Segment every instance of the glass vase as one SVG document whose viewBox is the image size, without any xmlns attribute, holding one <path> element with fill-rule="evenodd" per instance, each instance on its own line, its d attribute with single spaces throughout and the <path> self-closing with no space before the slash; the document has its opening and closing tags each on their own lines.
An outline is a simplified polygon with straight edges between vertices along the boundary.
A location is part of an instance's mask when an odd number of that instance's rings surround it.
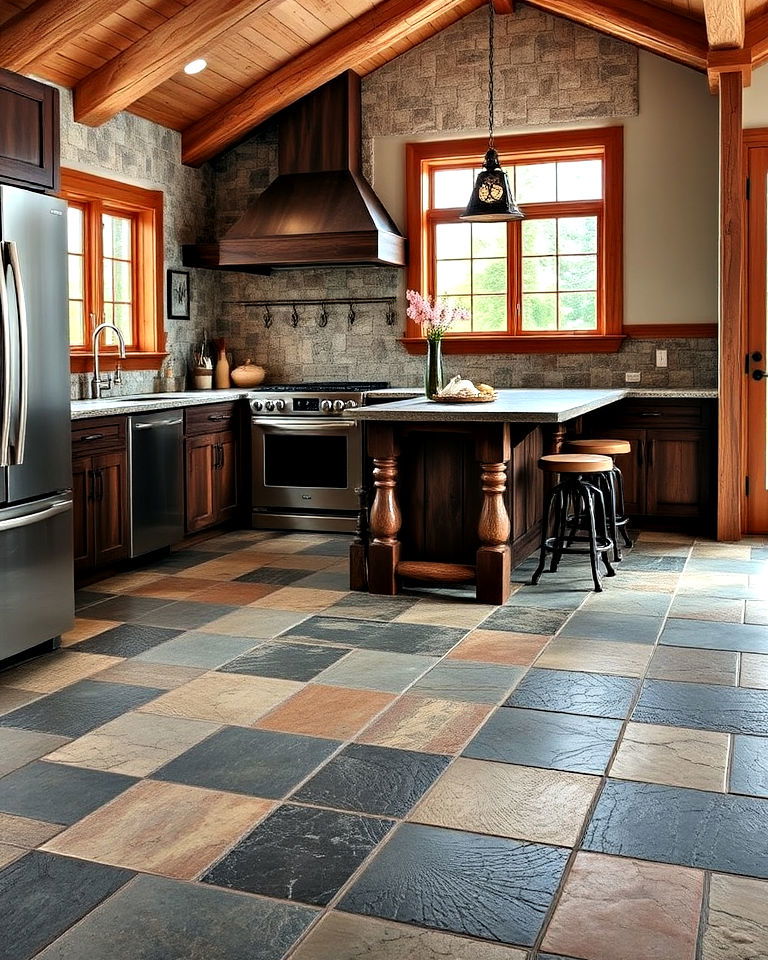
<svg viewBox="0 0 768 960">
<path fill-rule="evenodd" d="M 426 396 L 430 398 L 434 396 L 442 390 L 444 383 L 443 365 L 441 343 L 441 339 L 427 339 L 427 348 L 425 372 L 425 390 Z"/>
</svg>

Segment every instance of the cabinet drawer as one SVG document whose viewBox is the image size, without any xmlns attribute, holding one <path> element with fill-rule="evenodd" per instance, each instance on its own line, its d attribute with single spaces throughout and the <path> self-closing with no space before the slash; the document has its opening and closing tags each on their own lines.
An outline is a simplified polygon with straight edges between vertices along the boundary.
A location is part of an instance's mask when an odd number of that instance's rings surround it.
<svg viewBox="0 0 768 960">
<path fill-rule="evenodd" d="M 641 401 L 626 401 L 621 413 L 621 420 L 628 425 L 660 428 L 701 427 L 705 425 L 707 418 L 707 407 L 701 402 L 670 401 L 658 400 Z"/>
<path fill-rule="evenodd" d="M 196 436 L 234 429 L 237 423 L 238 411 L 237 401 L 222 403 L 186 408 L 185 413 L 185 435 L 190 436 Z"/>
<path fill-rule="evenodd" d="M 126 441 L 126 417 L 114 417 L 106 419 L 95 418 L 84 421 L 76 421 L 72 427 L 72 447 L 73 457 L 81 456 L 100 451 L 124 448 Z"/>
</svg>

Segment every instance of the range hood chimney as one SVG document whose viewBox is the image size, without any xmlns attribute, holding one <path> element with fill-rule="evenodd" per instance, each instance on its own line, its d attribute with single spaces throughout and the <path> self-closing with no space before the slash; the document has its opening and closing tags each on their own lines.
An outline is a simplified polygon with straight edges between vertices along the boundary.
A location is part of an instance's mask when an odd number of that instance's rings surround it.
<svg viewBox="0 0 768 960">
<path fill-rule="evenodd" d="M 349 70 L 285 110 L 279 118 L 279 175 L 218 243 L 183 246 L 184 265 L 263 273 L 274 267 L 365 264 L 406 265 L 406 242 L 361 171 L 361 116 L 360 77 Z"/>
</svg>

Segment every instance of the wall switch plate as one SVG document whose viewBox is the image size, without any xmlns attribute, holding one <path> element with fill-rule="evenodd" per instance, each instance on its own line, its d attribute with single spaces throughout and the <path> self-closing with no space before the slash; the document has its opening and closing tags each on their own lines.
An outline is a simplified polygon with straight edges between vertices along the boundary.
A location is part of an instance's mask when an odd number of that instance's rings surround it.
<svg viewBox="0 0 768 960">
<path fill-rule="evenodd" d="M 625 382 L 630 383 L 637 383 L 641 382 L 641 372 L 625 372 Z"/>
<path fill-rule="evenodd" d="M 668 367 L 667 349 L 656 349 L 656 367 Z"/>
</svg>

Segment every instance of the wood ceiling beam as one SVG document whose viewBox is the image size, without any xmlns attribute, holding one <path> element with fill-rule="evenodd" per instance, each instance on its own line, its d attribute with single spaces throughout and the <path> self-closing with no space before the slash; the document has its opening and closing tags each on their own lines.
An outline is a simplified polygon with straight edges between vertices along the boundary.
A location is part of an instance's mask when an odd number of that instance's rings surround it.
<svg viewBox="0 0 768 960">
<path fill-rule="evenodd" d="M 750 51 L 752 66 L 757 67 L 768 61 L 768 12 L 748 19 L 746 26 L 744 46 Z"/>
<path fill-rule="evenodd" d="M 740 48 L 744 46 L 745 36 L 745 0 L 703 0 L 707 35 L 710 49 Z"/>
<path fill-rule="evenodd" d="M 463 4 L 465 0 L 384 0 L 384 2 L 354 20 L 252 86 L 235 99 L 189 126 L 182 134 L 182 158 L 184 163 L 197 166 L 234 144 L 260 123 L 279 111 L 345 71 L 356 68 L 361 62 L 387 50 L 426 22 Z M 477 0 L 476 7 L 482 7 L 487 0 Z"/>
<path fill-rule="evenodd" d="M 89 27 L 113 13 L 125 4 L 125 0 L 38 0 L 0 26 L 0 66 L 15 72 L 25 71 L 46 54 L 64 45 L 86 31 Z"/>
<path fill-rule="evenodd" d="M 281 0 L 195 0 L 190 4 L 78 83 L 74 92 L 74 116 L 76 121 L 93 126 L 102 124 L 180 71 L 187 62 L 206 53 L 206 48 L 246 18 L 257 12 L 265 13 Z"/>
<path fill-rule="evenodd" d="M 708 47 L 705 26 L 692 19 L 638 0 L 525 0 L 530 5 L 633 44 L 641 48 L 702 71 L 706 69 Z"/>
<path fill-rule="evenodd" d="M 516 5 L 516 0 L 493 0 L 494 10 L 496 14 L 511 14 L 515 13 Z"/>
</svg>

